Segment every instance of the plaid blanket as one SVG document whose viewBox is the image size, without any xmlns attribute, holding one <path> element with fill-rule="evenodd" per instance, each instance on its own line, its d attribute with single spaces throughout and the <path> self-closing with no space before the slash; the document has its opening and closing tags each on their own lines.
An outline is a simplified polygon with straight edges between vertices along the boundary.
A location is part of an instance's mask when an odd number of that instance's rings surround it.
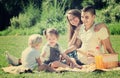
<svg viewBox="0 0 120 78">
<path fill-rule="evenodd" d="M 4 72 L 12 73 L 14 74 L 18 74 L 28 71 L 26 70 L 30 70 L 29 69 L 22 66 L 8 66 L 10 67 L 6 67 L 2 68 Z"/>
<path fill-rule="evenodd" d="M 79 72 L 88 72 L 101 71 L 111 71 L 120 70 L 120 67 L 118 67 L 107 69 L 96 69 L 96 68 L 95 64 L 91 64 L 89 65 L 84 65 L 83 64 L 82 69 L 75 68 L 71 69 L 73 68 L 64 68 L 60 67 L 55 70 L 60 71 L 66 71 Z"/>
<path fill-rule="evenodd" d="M 67 71 L 70 72 L 68 71 L 73 72 L 92 72 L 98 70 L 98 68 L 97 70 L 95 64 L 91 64 L 89 65 L 83 65 L 81 69 L 75 68 L 66 68 L 60 67 L 55 70 L 58 72 Z M 4 72 L 13 73 L 14 74 L 18 74 L 23 73 L 29 70 L 28 68 L 25 68 L 21 66 L 8 66 L 10 67 L 6 67 L 2 68 Z M 102 69 L 99 71 L 111 71 L 120 70 L 120 67 L 114 67 L 116 68 L 106 69 Z M 33 70 L 33 72 L 34 72 L 34 71 Z"/>
</svg>

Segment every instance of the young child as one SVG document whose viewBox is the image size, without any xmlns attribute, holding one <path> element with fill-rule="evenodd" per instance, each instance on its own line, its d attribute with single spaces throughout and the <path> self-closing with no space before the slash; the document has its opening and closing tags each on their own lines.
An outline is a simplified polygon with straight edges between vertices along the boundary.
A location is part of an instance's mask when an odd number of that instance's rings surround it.
<svg viewBox="0 0 120 78">
<path fill-rule="evenodd" d="M 59 34 L 56 29 L 50 28 L 44 31 L 44 35 L 46 36 L 47 42 L 47 43 L 43 48 L 41 56 L 42 60 L 45 64 L 49 65 L 53 68 L 62 67 L 66 68 L 64 67 L 69 67 L 69 65 L 67 65 L 61 62 L 61 56 L 67 59 L 68 62 L 68 60 L 72 63 L 70 59 L 65 55 L 61 52 L 63 52 L 60 45 L 59 45 L 57 41 L 58 41 L 59 35 Z"/>
<path fill-rule="evenodd" d="M 19 58 L 18 62 L 13 62 L 18 60 L 16 58 L 14 61 L 14 57 L 8 54 L 7 53 L 7 57 L 10 64 L 11 63 L 13 65 L 19 65 L 21 63 L 22 64 L 21 67 L 27 68 L 32 71 L 33 70 L 34 70 L 37 66 L 39 71 L 42 70 L 55 71 L 53 69 L 46 65 L 41 65 L 40 54 L 39 50 L 42 42 L 42 37 L 38 34 L 34 34 L 30 36 L 28 42 L 28 47 L 22 52 L 21 61 Z"/>
</svg>

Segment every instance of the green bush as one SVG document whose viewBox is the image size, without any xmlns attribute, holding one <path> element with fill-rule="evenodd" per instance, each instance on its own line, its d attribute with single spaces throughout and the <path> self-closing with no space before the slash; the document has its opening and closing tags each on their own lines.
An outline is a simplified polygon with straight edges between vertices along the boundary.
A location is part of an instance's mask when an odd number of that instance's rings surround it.
<svg viewBox="0 0 120 78">
<path fill-rule="evenodd" d="M 119 22 L 120 20 L 120 8 L 119 10 L 120 6 L 119 4 L 114 4 L 112 5 L 111 5 L 101 10 L 100 16 L 102 21 L 104 21 L 106 23 Z"/>
<path fill-rule="evenodd" d="M 106 0 L 83 0 L 82 5 L 84 7 L 88 5 L 94 5 L 97 10 L 99 10 L 100 13 L 98 13 L 99 19 L 96 20 L 102 21 L 106 23 L 119 22 L 120 20 L 120 1 L 118 0 L 108 0 L 110 1 Z"/>
<path fill-rule="evenodd" d="M 10 20 L 11 22 L 11 26 L 14 28 L 23 28 L 21 29 L 28 28 L 34 26 L 37 22 L 38 20 L 39 22 L 40 16 L 40 10 L 37 8 L 32 5 L 34 4 L 30 4 L 27 8 L 25 8 L 23 13 L 20 13 L 18 17 L 14 17 Z"/>
<path fill-rule="evenodd" d="M 35 33 L 38 33 L 43 34 L 43 30 L 47 29 L 48 28 L 56 28 L 61 34 L 65 34 L 67 30 L 66 22 L 65 11 L 71 7 L 72 6 L 70 2 L 73 0 L 42 0 L 41 6 L 40 8 L 36 6 L 35 7 L 33 3 L 29 3 L 29 6 L 24 7 L 23 13 L 22 11 L 18 16 L 14 17 L 10 20 L 11 26 L 7 30 L 3 31 L 0 32 L 0 35 L 27 35 Z M 103 3 L 105 4 L 104 7 L 99 7 L 99 10 L 97 10 L 97 16 L 96 18 L 97 22 L 104 22 L 110 25 L 109 28 L 111 32 L 111 34 L 120 34 L 120 28 L 118 27 L 120 19 L 120 7 L 119 3 L 114 2 L 116 1 L 111 0 L 107 2 L 106 0 L 100 0 L 102 1 L 96 0 L 97 1 L 87 0 L 89 1 L 85 0 L 80 3 L 80 6 L 84 6 L 90 4 L 98 6 L 94 3 L 97 3 L 97 5 L 99 1 L 101 5 Z M 117 24 L 114 24 L 115 23 Z"/>
<path fill-rule="evenodd" d="M 120 23 L 114 22 L 115 23 L 108 24 L 108 28 L 109 28 L 111 34 L 113 35 L 120 34 L 120 25 L 119 27 Z"/>
<path fill-rule="evenodd" d="M 43 34 L 43 31 L 47 29 L 48 28 L 56 28 L 60 34 L 65 34 L 66 30 L 66 21 L 65 20 L 63 21 L 50 23 L 45 22 L 47 21 L 42 21 L 36 25 L 36 30 L 37 28 L 36 32 L 40 33 L 38 34 Z"/>
<path fill-rule="evenodd" d="M 9 34 L 9 33 L 13 31 L 13 30 L 9 25 L 8 29 L 4 30 L 5 31 L 0 31 L 0 36 L 5 36 Z"/>
<path fill-rule="evenodd" d="M 42 32 L 44 29 L 53 27 L 57 29 L 58 29 L 59 32 L 63 34 L 65 33 L 65 27 L 66 29 L 65 25 L 66 27 L 65 22 L 65 18 L 64 20 L 65 16 L 64 18 L 65 11 L 64 11 L 66 6 L 65 5 L 67 1 L 65 0 L 61 0 L 61 2 L 60 2 L 56 0 L 44 0 L 42 4 L 42 8 L 41 19 L 40 24 L 39 22 L 38 26 L 40 30 L 41 35 L 42 33 Z"/>
</svg>

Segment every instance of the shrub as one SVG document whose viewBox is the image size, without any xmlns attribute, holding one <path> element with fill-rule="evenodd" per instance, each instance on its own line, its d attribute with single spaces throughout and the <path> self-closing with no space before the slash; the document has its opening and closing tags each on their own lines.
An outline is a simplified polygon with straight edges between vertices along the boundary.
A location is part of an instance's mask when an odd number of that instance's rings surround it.
<svg viewBox="0 0 120 78">
<path fill-rule="evenodd" d="M 120 25 L 119 27 L 120 23 L 114 22 L 115 23 L 108 24 L 108 28 L 109 28 L 111 34 L 113 35 L 120 34 Z"/>
<path fill-rule="evenodd" d="M 10 20 L 11 22 L 11 26 L 14 28 L 23 28 L 21 29 L 28 28 L 34 26 L 37 22 L 38 20 L 39 22 L 40 16 L 40 10 L 37 8 L 32 5 L 34 4 L 30 4 L 27 8 L 24 9 L 24 12 L 20 13 L 18 17 L 14 17 Z"/>
</svg>

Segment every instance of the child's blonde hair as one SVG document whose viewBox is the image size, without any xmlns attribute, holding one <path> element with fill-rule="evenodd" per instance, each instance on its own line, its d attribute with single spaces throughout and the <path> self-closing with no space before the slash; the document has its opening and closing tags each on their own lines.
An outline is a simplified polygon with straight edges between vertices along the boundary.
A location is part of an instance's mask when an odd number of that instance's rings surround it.
<svg viewBox="0 0 120 78">
<path fill-rule="evenodd" d="M 42 43 L 42 37 L 38 34 L 34 34 L 30 36 L 28 41 L 28 45 L 32 47 L 34 47 L 39 44 Z"/>
</svg>

